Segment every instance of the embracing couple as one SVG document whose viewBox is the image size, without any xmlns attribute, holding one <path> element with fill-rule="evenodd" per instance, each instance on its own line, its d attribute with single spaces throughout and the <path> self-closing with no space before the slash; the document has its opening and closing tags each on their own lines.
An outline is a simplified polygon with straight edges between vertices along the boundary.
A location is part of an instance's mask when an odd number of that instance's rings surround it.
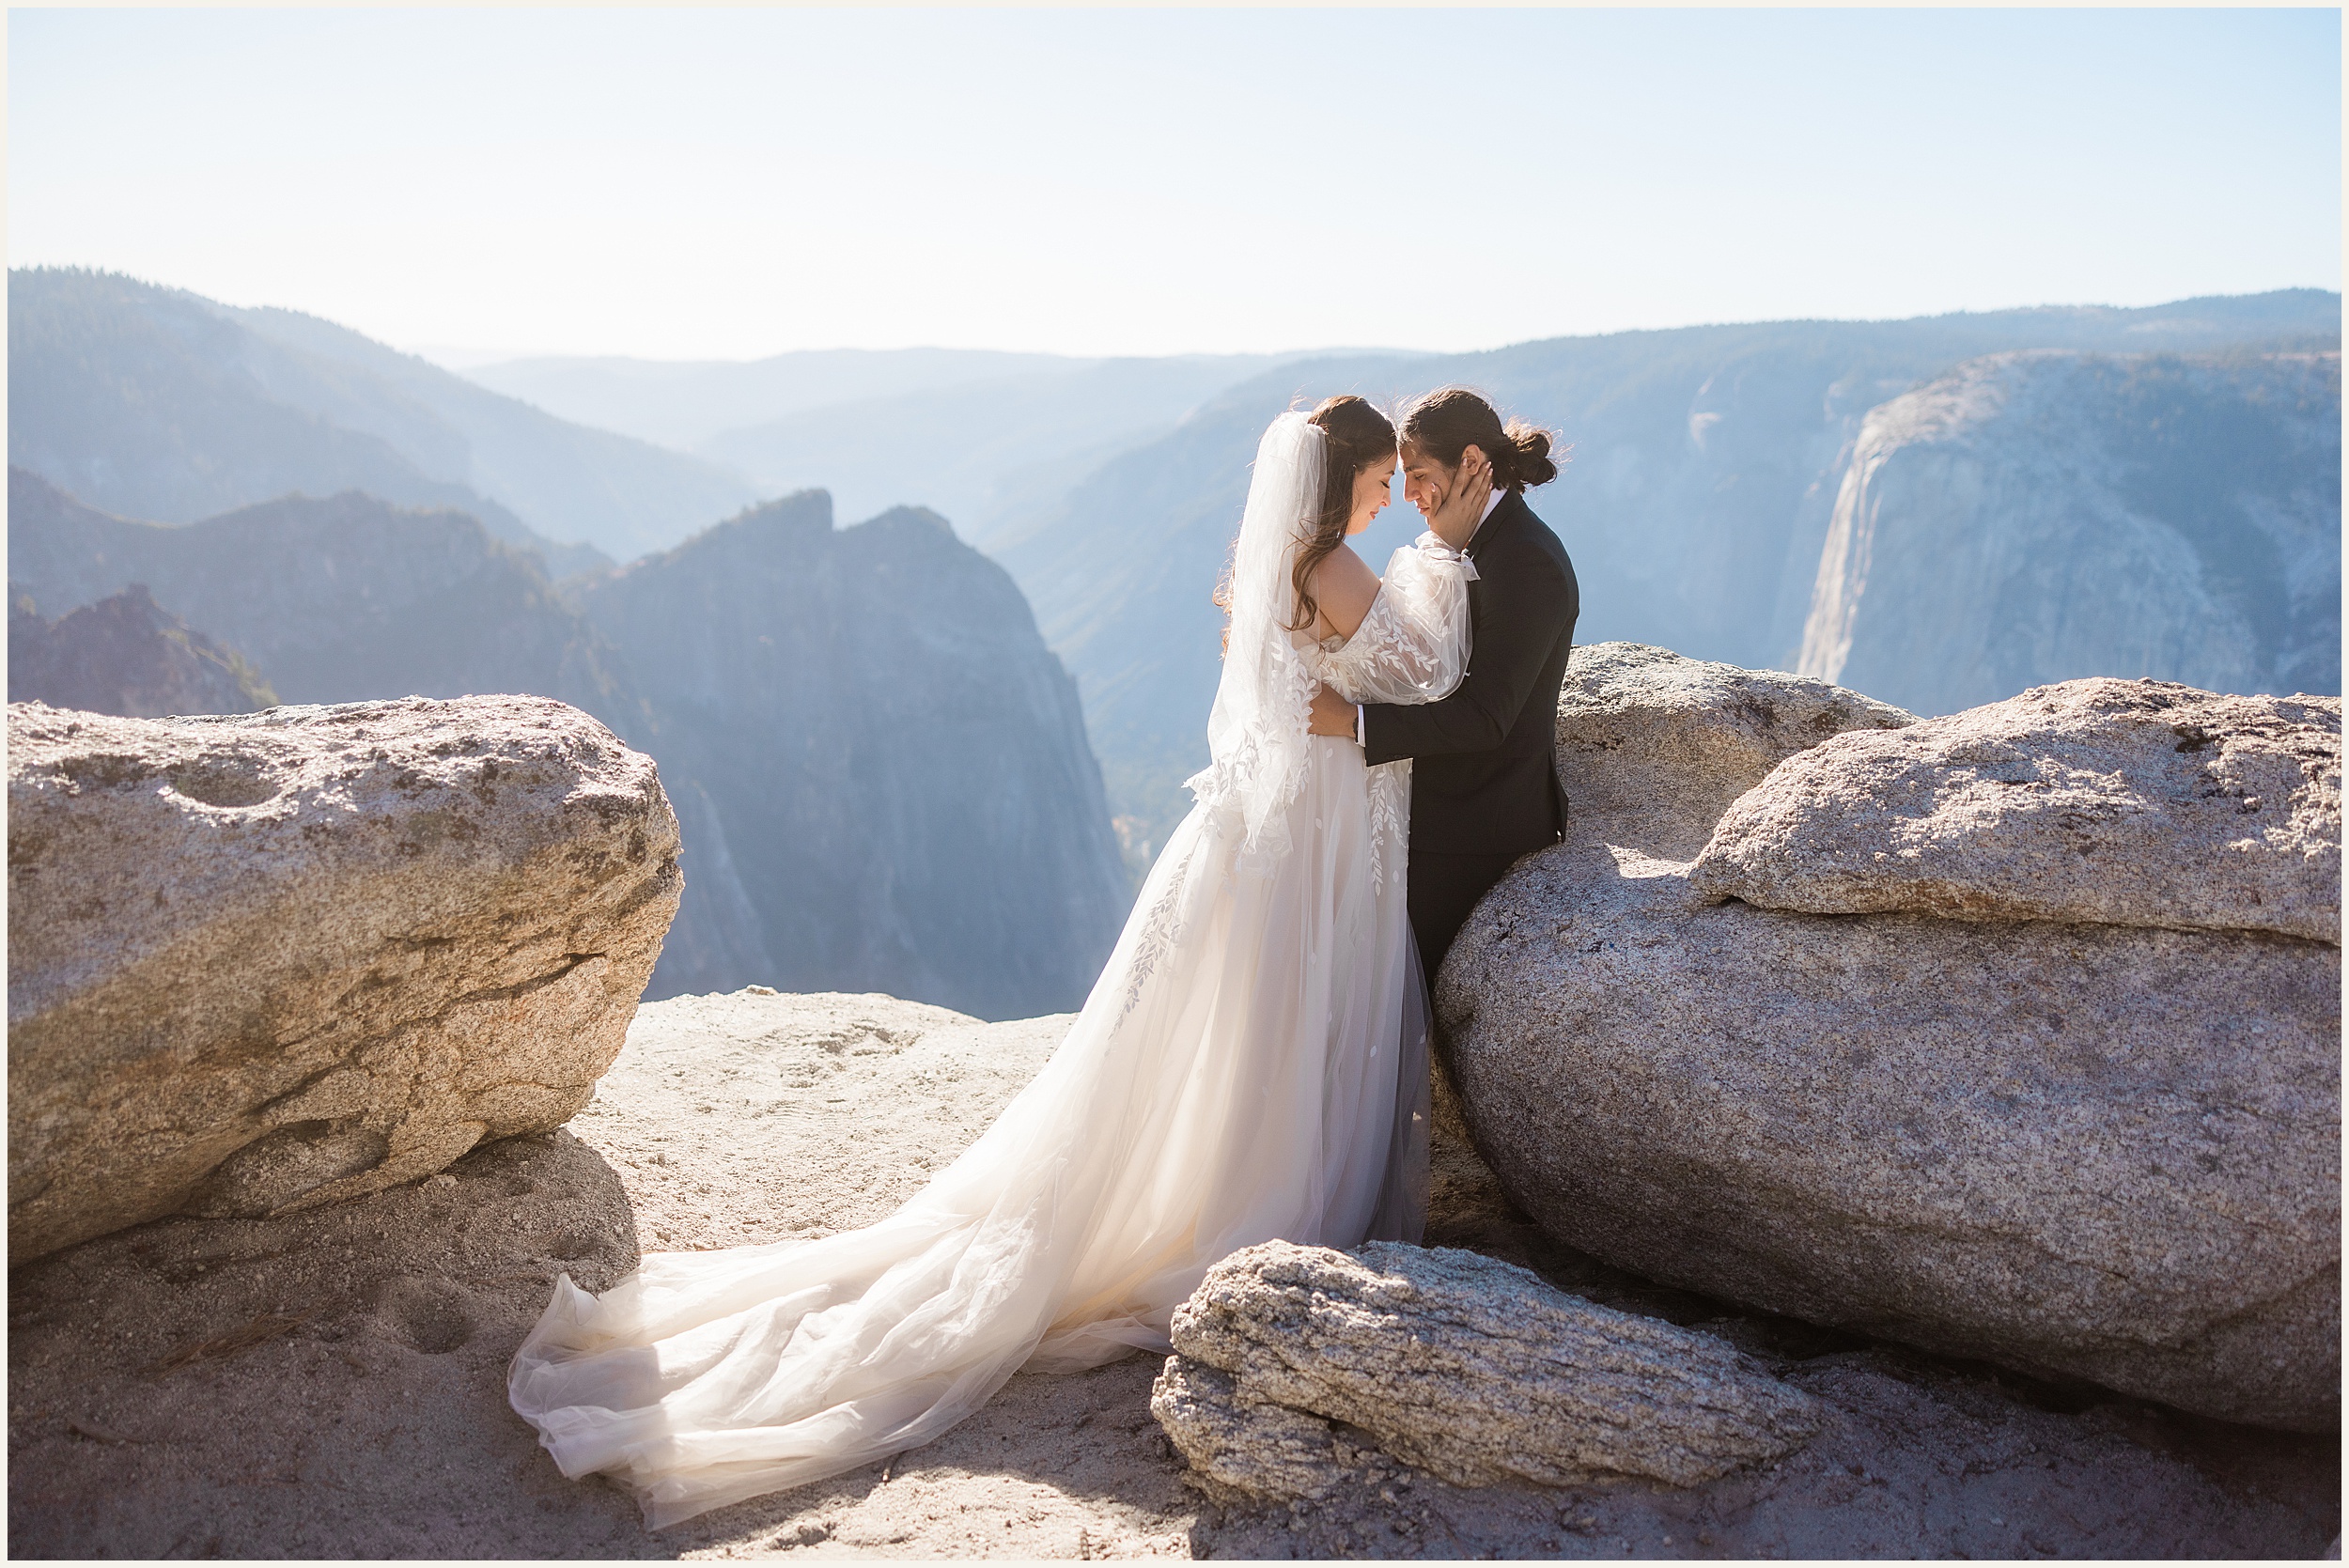
<svg viewBox="0 0 2349 1568">
<path fill-rule="evenodd" d="M 510 1370 L 509 1397 L 568 1476 L 604 1472 L 634 1490 L 655 1528 L 763 1492 L 811 1482 L 931 1440 L 974 1410 L 1021 1367 L 1070 1371 L 1168 1345 L 1170 1315 L 1224 1255 L 1271 1238 L 1337 1247 L 1422 1235 L 1428 1181 L 1427 981 L 1478 899 L 1520 855 L 1558 841 L 1566 807 L 1552 765 L 1553 717 L 1579 604 L 1568 555 L 1522 494 L 1556 475 L 1544 433 L 1508 425 L 1475 393 L 1450 388 L 1417 401 L 1395 426 L 1358 397 L 1276 418 L 1259 446 L 1227 583 L 1224 660 L 1193 810 L 1169 838 L 1084 1008 L 1045 1067 L 971 1148 L 886 1220 L 828 1238 L 645 1257 L 638 1272 L 599 1298 L 563 1280 Z M 1345 545 L 1386 505 L 1396 464 L 1430 529 L 1377 574 Z"/>
</svg>

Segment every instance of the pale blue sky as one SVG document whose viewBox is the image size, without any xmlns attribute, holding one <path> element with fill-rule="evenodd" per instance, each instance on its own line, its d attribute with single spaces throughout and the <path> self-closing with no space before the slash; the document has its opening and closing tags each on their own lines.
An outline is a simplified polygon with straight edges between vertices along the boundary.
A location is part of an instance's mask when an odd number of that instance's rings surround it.
<svg viewBox="0 0 2349 1568">
<path fill-rule="evenodd" d="M 1459 350 L 1563 334 L 1793 316 L 1880 317 L 2050 303 L 2146 303 L 2193 294 L 2341 284 L 2341 35 L 2338 10 L 16 10 L 8 18 L 8 261 L 100 265 L 234 302 L 302 307 L 404 346 L 740 359 L 796 348 L 944 346 L 1145 353 L 1373 344 Z"/>
</svg>

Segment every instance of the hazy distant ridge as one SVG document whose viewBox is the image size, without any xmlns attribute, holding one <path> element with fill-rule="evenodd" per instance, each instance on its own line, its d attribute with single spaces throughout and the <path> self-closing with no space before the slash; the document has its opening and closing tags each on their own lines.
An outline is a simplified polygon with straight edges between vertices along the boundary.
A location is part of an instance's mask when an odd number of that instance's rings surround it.
<svg viewBox="0 0 2349 1568">
<path fill-rule="evenodd" d="M 594 555 L 562 548 L 583 543 L 618 560 L 670 544 L 754 498 L 753 485 L 708 463 L 630 438 L 570 424 L 319 318 L 278 309 L 240 309 L 124 277 L 72 270 L 37 269 L 9 272 L 9 459 L 46 475 L 94 505 L 128 515 L 181 522 L 296 491 L 320 496 L 353 489 L 409 505 L 454 504 L 474 513 L 499 536 L 538 548 L 557 575 L 594 563 Z"/>
<path fill-rule="evenodd" d="M 1215 355 L 1097 359 L 943 349 L 792 353 L 743 364 L 542 359 L 471 367 L 463 374 L 570 417 L 673 445 L 747 476 L 765 494 L 826 488 L 841 516 L 855 520 L 901 505 L 922 505 L 947 517 L 964 540 L 995 551 L 1018 539 L 1061 495 L 1106 460 L 1151 440 L 1221 391 L 1301 356 Z"/>
<path fill-rule="evenodd" d="M 687 451 L 728 431 L 766 424 L 817 408 L 947 389 L 1027 375 L 1072 372 L 1101 362 L 1049 354 L 931 349 L 806 350 L 745 361 L 658 361 L 612 356 L 541 356 L 467 365 L 459 371 L 464 378 L 572 421 Z"/>
</svg>

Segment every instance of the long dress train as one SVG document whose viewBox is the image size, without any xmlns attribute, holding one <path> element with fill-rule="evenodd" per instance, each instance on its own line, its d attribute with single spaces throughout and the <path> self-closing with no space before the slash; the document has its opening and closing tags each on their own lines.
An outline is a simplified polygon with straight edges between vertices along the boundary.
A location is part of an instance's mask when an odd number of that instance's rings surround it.
<svg viewBox="0 0 2349 1568">
<path fill-rule="evenodd" d="M 1166 1352 L 1169 1316 L 1219 1258 L 1268 1238 L 1350 1247 L 1370 1236 L 1416 1240 L 1424 1215 L 1428 1116 L 1424 992 L 1404 910 L 1408 763 L 1368 768 L 1353 742 L 1305 736 L 1303 707 L 1319 678 L 1359 701 L 1429 701 L 1451 691 L 1466 663 L 1465 563 L 1433 539 L 1396 552 L 1377 598 L 1352 639 L 1322 648 L 1273 623 L 1307 498 L 1318 494 L 1317 432 L 1287 414 L 1267 435 L 1237 551 L 1232 632 L 1211 734 L 1217 762 L 1191 782 L 1199 800 L 1159 854 L 1113 953 L 1061 1047 L 984 1135 L 894 1214 L 859 1232 L 713 1251 L 646 1254 L 638 1272 L 599 1298 L 564 1279 L 511 1365 L 509 1397 L 568 1477 L 606 1471 L 634 1490 L 656 1529 L 743 1498 L 819 1479 L 932 1439 L 970 1414 L 1020 1367 L 1074 1371 L 1143 1348 Z"/>
</svg>

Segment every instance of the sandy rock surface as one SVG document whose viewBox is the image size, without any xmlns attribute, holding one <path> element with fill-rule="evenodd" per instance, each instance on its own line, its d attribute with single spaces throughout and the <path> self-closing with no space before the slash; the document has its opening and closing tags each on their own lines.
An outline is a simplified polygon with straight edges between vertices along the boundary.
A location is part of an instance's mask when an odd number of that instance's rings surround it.
<svg viewBox="0 0 2349 1568">
<path fill-rule="evenodd" d="M 2267 934 L 2170 931 L 2086 923 L 1953 921 L 1909 914 L 1827 917 L 1715 903 L 1689 880 L 1688 860 L 1709 835 L 1703 800 L 1658 779 L 1657 758 L 1792 755 L 1832 726 L 1785 707 L 1755 742 L 1754 708 L 1777 701 L 1782 679 L 1600 647 L 1561 706 L 1559 759 L 1575 808 L 1567 843 L 1526 862 L 1485 902 L 1446 961 L 1437 996 L 1473 1137 L 1509 1195 L 1558 1240 L 1645 1278 L 1778 1312 L 2053 1377 L 2077 1377 L 2213 1416 L 2303 1430 L 2334 1430 L 2339 1410 L 2340 950 Z M 1910 729 L 1832 742 L 1854 750 L 1901 744 Z M 1710 792 L 1731 796 L 1741 780 L 1724 765 Z"/>
<path fill-rule="evenodd" d="M 1331 1453 L 1317 1484 L 1297 1485 L 1299 1413 L 1319 1419 L 1327 1452 L 1335 1421 L 1366 1433 L 1382 1451 L 1463 1487 L 1523 1479 L 1555 1485 L 1607 1475 L 1641 1476 L 1687 1486 L 1791 1451 L 1823 1423 L 1819 1406 L 1722 1341 L 1563 1293 L 1526 1269 L 1469 1251 L 1371 1242 L 1354 1254 L 1274 1241 L 1244 1250 L 1219 1263 L 1172 1321 L 1174 1347 L 1153 1410 L 1197 1470 L 1247 1491 L 1256 1471 L 1281 1470 L 1276 1496 L 1328 1495 L 1343 1469 Z M 1269 1467 L 1254 1455 L 1257 1421 L 1280 1459 Z"/>
<path fill-rule="evenodd" d="M 1974 920 L 2045 920 L 2225 931 L 2264 931 L 2341 945 L 2341 699 L 2218 695 L 2167 682 L 2074 680 L 1897 731 L 1838 736 L 1780 767 L 1726 810 L 1690 876 L 1703 893 L 1767 908 L 1829 914 L 1906 911 Z"/>
<path fill-rule="evenodd" d="M 1143 1356 L 1075 1376 L 1020 1375 L 962 1427 L 897 1461 L 710 1514 L 656 1535 L 616 1488 L 564 1480 L 505 1403 L 505 1366 L 563 1269 L 597 1290 L 617 1281 L 646 1246 L 703 1247 L 864 1222 L 883 1215 L 979 1132 L 1054 1045 L 1066 1018 L 990 1026 L 892 998 L 737 994 L 647 1005 L 589 1108 L 568 1130 L 486 1144 L 428 1181 L 274 1219 L 166 1219 L 15 1266 L 9 1295 L 9 1541 L 16 1556 L 1207 1557 L 2313 1555 L 2338 1531 L 2339 1443 L 2195 1421 L 2099 1392 L 2059 1390 L 1982 1368 L 1956 1367 L 1652 1284 L 1564 1248 L 1517 1215 L 1440 1109 L 1431 1241 L 1527 1264 L 1575 1295 L 1729 1339 L 1827 1406 L 1828 1425 L 1797 1454 L 1690 1490 L 1640 1482 L 1461 1489 L 1364 1452 L 1343 1485 L 1291 1508 L 1219 1507 L 1201 1498 L 1148 1412 L 1160 1358 Z"/>
<path fill-rule="evenodd" d="M 13 1261 L 176 1211 L 256 1218 L 356 1196 L 435 1172 L 481 1141 L 562 1126 L 615 1054 L 678 900 L 677 830 L 651 764 L 583 712 L 547 699 L 504 696 L 284 707 L 232 717 L 142 720 L 11 705 L 8 711 L 9 1247 Z"/>
<path fill-rule="evenodd" d="M 624 1491 L 564 1479 L 505 1402 L 506 1365 L 563 1270 L 592 1290 L 614 1284 L 646 1250 L 703 1248 L 850 1227 L 883 1217 L 978 1133 L 1056 1045 L 1066 1017 L 992 1025 L 891 997 L 740 994 L 646 1005 L 593 1101 L 566 1131 L 490 1143 L 427 1182 L 273 1220 L 166 1219 L 12 1270 L 10 1545 L 18 1556 L 441 1556 L 1186 1555 L 1193 1507 L 1148 1413 L 1149 1358 L 1067 1378 L 1019 1377 L 976 1418 L 915 1456 L 651 1533 Z"/>
</svg>

